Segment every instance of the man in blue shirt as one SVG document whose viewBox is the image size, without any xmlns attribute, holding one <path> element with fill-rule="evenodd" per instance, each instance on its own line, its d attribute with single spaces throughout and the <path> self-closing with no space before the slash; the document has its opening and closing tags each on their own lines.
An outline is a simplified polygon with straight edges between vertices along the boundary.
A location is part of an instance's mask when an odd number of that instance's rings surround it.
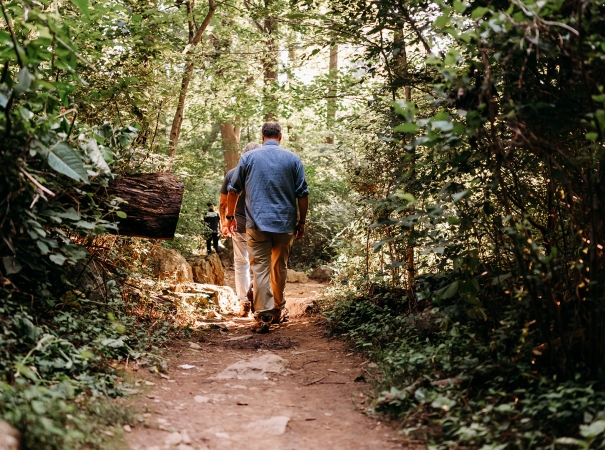
<svg viewBox="0 0 605 450">
<path fill-rule="evenodd" d="M 251 268 L 253 272 L 255 323 L 254 332 L 267 333 L 271 323 L 280 323 L 283 309 L 286 303 L 284 296 L 287 273 L 287 262 L 294 239 L 298 240 L 304 235 L 305 225 L 309 202 L 308 198 L 309 192 L 302 163 L 299 157 L 279 146 L 282 138 L 281 127 L 277 122 L 266 122 L 262 128 L 263 146 L 243 155 L 231 178 L 228 188 L 227 209 L 227 227 L 232 230 L 237 230 L 234 214 L 238 197 L 245 189 L 246 223 Z"/>
</svg>

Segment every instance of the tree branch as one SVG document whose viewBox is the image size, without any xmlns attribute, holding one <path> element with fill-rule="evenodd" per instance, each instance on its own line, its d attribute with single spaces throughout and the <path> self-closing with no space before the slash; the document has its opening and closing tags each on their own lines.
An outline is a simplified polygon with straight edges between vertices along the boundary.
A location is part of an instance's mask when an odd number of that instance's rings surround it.
<svg viewBox="0 0 605 450">
<path fill-rule="evenodd" d="M 202 36 L 209 24 L 216 10 L 215 0 L 209 0 L 208 3 L 209 7 L 208 12 L 205 17 L 200 27 L 197 31 L 191 42 L 191 46 L 197 45 L 201 39 Z"/>
<path fill-rule="evenodd" d="M 11 39 L 13 43 L 18 63 L 21 69 L 24 65 L 18 50 L 19 49 L 18 45 L 10 19 L 6 10 L 5 5 L 3 0 L 0 0 L 0 5 L 10 33 Z"/>
<path fill-rule="evenodd" d="M 21 167 L 19 167 L 19 169 L 35 186 L 43 192 L 49 195 L 54 197 L 56 194 L 51 191 L 47 188 L 45 187 L 41 184 L 32 176 Z"/>
</svg>

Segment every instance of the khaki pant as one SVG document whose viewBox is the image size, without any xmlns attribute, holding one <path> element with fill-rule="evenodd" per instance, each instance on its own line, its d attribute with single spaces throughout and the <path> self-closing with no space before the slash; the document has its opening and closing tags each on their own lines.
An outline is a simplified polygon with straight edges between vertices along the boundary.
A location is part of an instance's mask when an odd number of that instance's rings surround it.
<svg viewBox="0 0 605 450">
<path fill-rule="evenodd" d="M 247 229 L 250 264 L 253 274 L 255 316 L 272 315 L 275 309 L 282 309 L 286 302 L 284 296 L 287 274 L 287 264 L 294 238 L 294 233 L 274 233 L 251 229 Z"/>
</svg>

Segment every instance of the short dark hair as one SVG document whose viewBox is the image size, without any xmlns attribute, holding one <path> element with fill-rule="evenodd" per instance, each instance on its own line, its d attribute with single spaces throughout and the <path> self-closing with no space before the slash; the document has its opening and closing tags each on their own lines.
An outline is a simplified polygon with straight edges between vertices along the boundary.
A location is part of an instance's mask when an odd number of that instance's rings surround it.
<svg viewBox="0 0 605 450">
<path fill-rule="evenodd" d="M 263 136 L 267 138 L 278 138 L 281 133 L 282 130 L 280 124 L 277 122 L 267 122 L 263 124 L 262 129 L 261 131 Z"/>
<path fill-rule="evenodd" d="M 208 202 L 207 205 L 208 207 L 212 207 L 215 205 L 211 202 Z"/>
</svg>

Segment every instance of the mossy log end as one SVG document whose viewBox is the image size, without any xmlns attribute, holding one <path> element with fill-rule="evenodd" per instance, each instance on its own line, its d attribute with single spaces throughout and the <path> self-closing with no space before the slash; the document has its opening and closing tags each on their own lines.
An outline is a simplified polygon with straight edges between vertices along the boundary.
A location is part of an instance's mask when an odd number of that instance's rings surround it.
<svg viewBox="0 0 605 450">
<path fill-rule="evenodd" d="M 107 189 L 108 195 L 120 197 L 128 203 L 120 204 L 120 209 L 128 216 L 124 219 L 118 218 L 118 235 L 169 240 L 173 239 L 180 213 L 184 189 L 184 184 L 172 173 L 153 173 L 149 174 L 128 175 L 113 182 Z"/>
</svg>

